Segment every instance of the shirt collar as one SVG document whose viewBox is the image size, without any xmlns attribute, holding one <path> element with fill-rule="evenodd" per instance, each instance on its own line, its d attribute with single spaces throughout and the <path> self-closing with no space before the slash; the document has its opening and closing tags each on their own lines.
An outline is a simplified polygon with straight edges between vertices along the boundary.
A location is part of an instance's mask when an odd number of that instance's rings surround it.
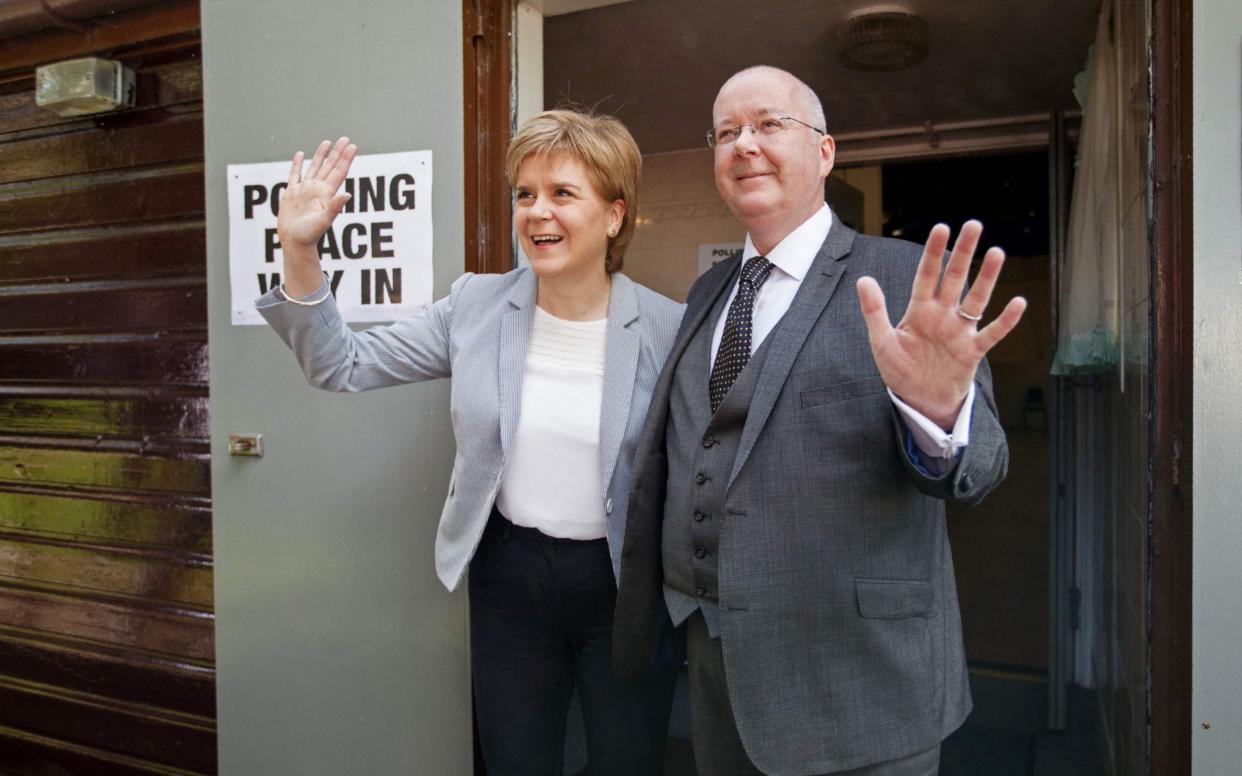
<svg viewBox="0 0 1242 776">
<path fill-rule="evenodd" d="M 778 243 L 765 257 L 777 268 L 799 281 L 803 279 L 827 237 L 833 222 L 833 214 L 826 202 L 821 208 Z M 743 261 L 759 254 L 748 232 L 742 256 Z"/>
</svg>

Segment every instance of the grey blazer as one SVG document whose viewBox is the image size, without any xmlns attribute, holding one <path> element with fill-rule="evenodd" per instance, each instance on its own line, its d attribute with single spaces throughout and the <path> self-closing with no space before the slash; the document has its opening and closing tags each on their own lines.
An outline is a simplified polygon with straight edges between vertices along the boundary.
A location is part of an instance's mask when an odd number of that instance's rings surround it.
<svg viewBox="0 0 1242 776">
<path fill-rule="evenodd" d="M 724 497 L 718 557 L 721 642 L 731 704 L 743 745 L 754 763 L 766 774 L 823 774 L 895 759 L 933 747 L 959 725 L 971 708 L 943 500 L 975 502 L 1001 480 L 1007 467 L 1007 447 L 997 416 L 986 362 L 979 368 L 969 443 L 952 472 L 939 480 L 923 475 L 911 463 L 900 426 L 873 359 L 854 284 L 860 275 L 873 275 L 885 290 L 890 315 L 895 321 L 905 309 L 921 247 L 911 243 L 857 235 L 836 221 L 789 310 L 772 334 Z M 693 483 L 668 482 L 665 445 L 673 371 L 694 336 L 712 336 L 708 319 L 715 300 L 732 287 L 740 258 L 712 268 L 691 288 L 685 317 L 656 390 L 638 449 L 614 626 L 614 656 L 621 676 L 641 675 L 648 664 L 662 608 L 661 536 L 666 489 L 693 487 Z"/>
<path fill-rule="evenodd" d="M 450 591 L 458 586 L 480 539 L 497 494 L 518 421 L 526 353 L 535 309 L 537 277 L 524 267 L 502 275 L 464 275 L 452 284 L 450 294 L 409 319 L 355 333 L 344 323 L 332 299 L 315 306 L 292 305 L 269 292 L 255 302 L 260 313 L 293 351 L 310 384 L 326 390 L 350 392 L 452 376 L 450 411 L 456 443 L 454 465 L 436 539 L 436 565 L 439 578 Z M 600 427 L 601 469 L 608 542 L 615 572 L 619 570 L 635 446 L 657 377 L 670 347 L 684 307 L 615 272 L 609 304 Z"/>
</svg>

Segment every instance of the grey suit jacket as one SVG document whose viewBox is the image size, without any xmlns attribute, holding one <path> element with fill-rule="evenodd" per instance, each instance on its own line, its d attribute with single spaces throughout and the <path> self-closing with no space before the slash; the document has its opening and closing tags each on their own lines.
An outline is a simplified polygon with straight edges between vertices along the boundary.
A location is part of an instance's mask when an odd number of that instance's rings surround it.
<svg viewBox="0 0 1242 776">
<path fill-rule="evenodd" d="M 344 323 L 332 299 L 315 306 L 292 305 L 269 293 L 257 300 L 257 309 L 293 351 L 310 384 L 331 391 L 357 391 L 452 376 L 450 410 L 456 445 L 453 471 L 437 534 L 436 565 L 439 578 L 450 591 L 458 586 L 480 539 L 497 494 L 518 421 L 526 353 L 535 309 L 537 281 L 531 270 L 523 268 L 501 275 L 464 275 L 452 284 L 450 294 L 409 319 L 355 333 Z M 657 376 L 666 357 L 684 307 L 615 272 L 609 304 L 600 427 L 601 470 L 608 539 L 615 572 L 619 570 L 621 542 L 624 536 L 634 449 Z"/>
<path fill-rule="evenodd" d="M 855 288 L 857 277 L 870 274 L 881 283 L 894 321 L 904 312 L 921 248 L 913 243 L 861 236 L 836 221 L 785 317 L 774 331 L 742 434 L 720 515 L 719 590 L 721 641 L 731 702 L 741 738 L 752 761 L 767 774 L 823 774 L 895 759 L 934 746 L 959 725 L 971 708 L 943 499 L 975 503 L 1003 477 L 1007 464 L 1007 448 L 994 406 L 987 363 L 980 368 L 968 446 L 949 475 L 935 480 L 918 472 L 906 452 L 903 433 L 873 359 Z M 639 675 L 647 664 L 661 607 L 661 535 L 666 488 L 691 488 L 693 483 L 667 482 L 665 432 L 673 371 L 694 336 L 711 336 L 708 314 L 716 299 L 732 287 L 740 258 L 710 269 L 690 291 L 687 312 L 655 392 L 638 450 L 614 626 L 614 656 L 622 676 Z"/>
</svg>

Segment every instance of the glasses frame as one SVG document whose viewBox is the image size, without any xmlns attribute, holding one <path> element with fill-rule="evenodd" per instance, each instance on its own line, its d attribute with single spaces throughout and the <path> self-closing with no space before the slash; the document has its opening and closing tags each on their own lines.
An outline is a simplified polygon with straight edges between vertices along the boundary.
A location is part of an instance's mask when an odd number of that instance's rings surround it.
<svg viewBox="0 0 1242 776">
<path fill-rule="evenodd" d="M 713 148 L 730 145 L 740 139 L 743 130 L 749 127 L 756 136 L 764 136 L 779 135 L 789 128 L 782 123 L 780 130 L 770 133 L 764 133 L 757 130 L 755 122 L 738 125 L 732 128 L 732 140 L 722 143 L 717 140 L 716 135 L 718 130 L 714 128 L 708 130 L 705 134 L 706 140 L 709 148 Z M 791 121 L 810 129 L 821 135 L 827 135 L 825 131 L 795 117 L 789 116 L 774 117 L 780 122 Z"/>
</svg>

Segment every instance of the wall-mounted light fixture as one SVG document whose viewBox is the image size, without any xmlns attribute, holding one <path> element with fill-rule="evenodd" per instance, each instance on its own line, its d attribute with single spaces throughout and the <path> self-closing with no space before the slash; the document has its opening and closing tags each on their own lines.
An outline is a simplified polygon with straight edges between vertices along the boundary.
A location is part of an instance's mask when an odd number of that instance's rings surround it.
<svg viewBox="0 0 1242 776">
<path fill-rule="evenodd" d="M 117 61 L 93 57 L 55 63 L 37 68 L 36 78 L 36 104 L 49 109 L 61 116 L 69 117 L 99 113 L 131 107 L 135 104 L 135 73 Z"/>
</svg>

